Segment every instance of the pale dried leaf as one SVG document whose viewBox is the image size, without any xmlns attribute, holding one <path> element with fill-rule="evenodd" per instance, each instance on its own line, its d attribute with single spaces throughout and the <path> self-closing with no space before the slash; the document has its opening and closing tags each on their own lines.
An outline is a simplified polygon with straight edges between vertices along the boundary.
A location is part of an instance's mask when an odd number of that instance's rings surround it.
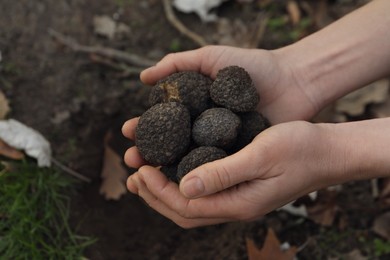
<svg viewBox="0 0 390 260">
<path fill-rule="evenodd" d="M 282 260 L 290 260 L 294 259 L 297 252 L 297 247 L 290 247 L 286 250 L 282 250 L 282 247 L 273 229 L 269 228 L 267 234 L 263 247 L 260 249 L 258 249 L 254 242 L 248 238 L 246 240 L 247 252 L 249 260 L 269 259 Z"/>
<path fill-rule="evenodd" d="M 293 215 L 304 217 L 308 217 L 308 213 L 305 205 L 294 206 L 293 202 L 291 202 L 289 203 L 278 209 L 278 210 L 282 210 L 287 212 Z"/>
<path fill-rule="evenodd" d="M 105 146 L 103 162 L 103 166 L 101 176 L 103 180 L 100 189 L 100 194 L 104 195 L 107 200 L 119 200 L 122 195 L 126 194 L 126 179 L 128 175 L 127 171 L 122 164 L 122 159 L 108 144 L 109 139 L 111 138 L 110 132 L 105 139 Z"/>
<path fill-rule="evenodd" d="M 51 149 L 50 144 L 40 133 L 16 120 L 12 119 L 7 120 L 0 120 L 0 138 L 9 145 L 17 149 L 24 150 L 26 154 L 32 157 L 37 159 L 39 167 L 49 167 L 51 164 Z"/>
<path fill-rule="evenodd" d="M 345 113 L 351 116 L 358 116 L 363 114 L 367 105 L 370 104 L 376 104 L 385 102 L 388 98 L 389 86 L 389 80 L 385 79 L 375 82 L 365 87 L 355 91 L 347 95 L 336 102 L 336 106 L 335 108 L 337 112 L 341 113 Z"/>
<path fill-rule="evenodd" d="M 18 150 L 10 146 L 6 143 L 0 139 L 0 155 L 4 156 L 11 159 L 18 160 L 22 159 L 24 158 L 24 154 Z"/>
<path fill-rule="evenodd" d="M 173 6 L 178 10 L 185 13 L 189 13 L 193 12 L 197 14 L 203 22 L 209 22 L 216 21 L 217 17 L 215 13 L 210 13 L 211 9 L 217 7 L 227 0 L 199 0 L 195 1 L 191 0 L 174 0 L 173 2 Z"/>
<path fill-rule="evenodd" d="M 102 15 L 100 16 L 96 16 L 93 18 L 94 32 L 99 35 L 106 37 L 110 39 L 113 39 L 115 34 L 116 28 L 116 22 L 110 17 L 106 15 Z"/>
<path fill-rule="evenodd" d="M 297 25 L 300 22 L 301 18 L 301 12 L 299 7 L 296 1 L 294 0 L 289 0 L 287 3 L 287 7 L 286 7 L 291 21 L 293 25 Z"/>
<path fill-rule="evenodd" d="M 0 120 L 5 118 L 7 114 L 8 114 L 10 110 L 9 103 L 8 99 L 7 99 L 4 94 L 0 89 Z"/>
<path fill-rule="evenodd" d="M 376 218 L 373 225 L 372 230 L 377 234 L 388 240 L 390 240 L 390 212 L 387 212 L 383 214 L 376 217 Z"/>
</svg>

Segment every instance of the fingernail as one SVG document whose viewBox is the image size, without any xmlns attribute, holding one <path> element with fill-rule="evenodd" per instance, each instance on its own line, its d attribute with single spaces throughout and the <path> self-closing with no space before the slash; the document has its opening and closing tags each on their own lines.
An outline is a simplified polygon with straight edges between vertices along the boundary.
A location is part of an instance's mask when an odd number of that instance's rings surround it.
<svg viewBox="0 0 390 260">
<path fill-rule="evenodd" d="M 193 177 L 184 182 L 182 190 L 185 196 L 191 198 L 196 197 L 202 195 L 205 189 L 204 185 L 202 181 L 199 177 Z"/>
</svg>

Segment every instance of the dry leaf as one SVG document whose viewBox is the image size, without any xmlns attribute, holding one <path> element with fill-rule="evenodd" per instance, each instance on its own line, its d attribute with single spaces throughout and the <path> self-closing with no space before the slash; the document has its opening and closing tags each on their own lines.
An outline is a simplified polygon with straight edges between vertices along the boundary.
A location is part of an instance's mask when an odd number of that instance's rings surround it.
<svg viewBox="0 0 390 260">
<path fill-rule="evenodd" d="M 361 251 L 358 249 L 356 249 L 348 253 L 343 256 L 343 259 L 348 260 L 367 260 L 368 258 L 362 255 Z"/>
<path fill-rule="evenodd" d="M 289 0 L 287 3 L 287 7 L 286 7 L 289 14 L 290 19 L 293 25 L 297 25 L 300 22 L 301 18 L 301 12 L 299 7 L 296 1 L 294 0 Z"/>
<path fill-rule="evenodd" d="M 297 247 L 291 247 L 286 250 L 282 250 L 280 242 L 277 237 L 273 229 L 269 228 L 267 234 L 263 247 L 260 249 L 258 249 L 254 242 L 248 238 L 246 240 L 247 252 L 249 260 L 266 260 L 270 259 L 277 260 L 289 260 L 294 259 L 297 252 Z"/>
<path fill-rule="evenodd" d="M 376 217 L 376 218 L 373 225 L 372 230 L 377 234 L 388 240 L 390 240 L 390 212 L 387 212 L 383 214 Z"/>
<path fill-rule="evenodd" d="M 345 113 L 352 116 L 358 116 L 363 114 L 365 110 L 366 105 L 371 104 L 376 104 L 385 102 L 388 98 L 389 86 L 389 80 L 384 79 L 375 82 L 365 87 L 355 91 L 347 95 L 336 102 L 335 110 L 340 113 Z"/>
<path fill-rule="evenodd" d="M 322 225 L 327 226 L 331 226 L 333 223 L 336 215 L 339 210 L 337 203 L 337 196 L 338 192 L 330 190 L 323 190 L 318 193 L 318 198 L 314 204 L 315 205 L 307 205 L 306 208 L 308 213 L 308 217 L 315 222 Z"/>
<path fill-rule="evenodd" d="M 104 153 L 103 166 L 101 174 L 103 181 L 100 188 L 100 194 L 104 195 L 107 200 L 119 200 L 121 196 L 127 192 L 126 185 L 126 179 L 128 176 L 127 170 L 123 167 L 122 163 L 122 159 L 108 144 L 111 138 L 111 134 L 110 132 L 106 135 L 104 145 L 105 149 Z"/>
<path fill-rule="evenodd" d="M 101 15 L 103 16 L 95 16 L 93 19 L 94 28 L 94 32 L 99 35 L 109 38 L 109 39 L 113 39 L 115 34 L 116 26 L 116 22 L 110 17 L 106 15 Z"/>
<path fill-rule="evenodd" d="M 5 118 L 7 114 L 8 114 L 10 110 L 9 103 L 3 92 L 0 89 L 0 120 Z"/>
<path fill-rule="evenodd" d="M 185 13 L 189 13 L 194 12 L 200 17 L 203 22 L 209 22 L 216 21 L 218 17 L 215 13 L 209 13 L 212 9 L 217 7 L 227 0 L 199 0 L 195 1 L 191 0 L 174 0 L 173 5 L 176 9 Z"/>
<path fill-rule="evenodd" d="M 49 167 L 51 164 L 51 149 L 50 144 L 40 133 L 16 120 L 12 119 L 7 120 L 0 120 L 0 138 L 10 146 L 15 148 L 24 150 L 26 154 L 32 157 L 37 159 L 39 167 Z"/>
<path fill-rule="evenodd" d="M 19 160 L 24 158 L 24 154 L 18 150 L 10 146 L 6 143 L 0 139 L 0 155 L 2 155 L 8 158 L 16 160 Z"/>
</svg>

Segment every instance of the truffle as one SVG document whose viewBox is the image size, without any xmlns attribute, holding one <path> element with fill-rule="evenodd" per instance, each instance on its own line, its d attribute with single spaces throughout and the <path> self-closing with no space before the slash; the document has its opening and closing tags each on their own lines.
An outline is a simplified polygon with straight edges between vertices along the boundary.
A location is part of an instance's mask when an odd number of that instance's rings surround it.
<svg viewBox="0 0 390 260">
<path fill-rule="evenodd" d="M 179 164 L 178 166 L 177 173 L 177 179 L 180 180 L 189 172 L 194 169 L 203 164 L 220 159 L 221 159 L 227 156 L 226 152 L 223 150 L 216 147 L 205 146 L 201 146 L 201 147 L 196 148 L 189 153 L 185 156 L 183 158 Z"/>
<path fill-rule="evenodd" d="M 174 182 L 178 183 L 177 175 L 177 171 L 178 165 L 176 162 L 176 164 L 164 166 L 161 167 L 160 170 L 169 180 Z"/>
<path fill-rule="evenodd" d="M 247 145 L 261 132 L 267 128 L 270 127 L 270 123 L 266 117 L 265 117 L 261 114 L 255 111 L 250 111 L 252 112 L 239 113 L 238 116 L 240 117 L 241 121 L 241 129 L 238 135 L 234 150 L 237 151 L 241 149 Z"/>
<path fill-rule="evenodd" d="M 197 145 L 202 146 L 214 146 L 219 147 L 225 149 L 229 148 L 233 146 L 236 140 L 240 127 L 241 123 L 239 117 L 235 114 L 229 110 L 225 108 L 212 108 L 203 112 L 194 122 L 192 130 L 192 135 L 193 139 Z"/>
<path fill-rule="evenodd" d="M 190 143 L 191 131 L 191 126 L 190 115 L 186 107 L 176 102 L 170 102 L 168 103 L 162 103 L 154 105 L 149 109 L 140 117 L 139 122 L 136 128 L 135 142 L 142 157 L 148 162 L 154 165 L 168 165 L 173 163 L 180 158 L 187 150 Z"/>
<path fill-rule="evenodd" d="M 254 85 L 251 79 L 249 74 L 243 68 L 236 66 L 230 66 L 222 69 L 218 72 L 215 80 L 211 86 L 210 90 L 210 94 L 211 98 L 215 103 L 219 105 L 227 108 L 235 112 L 246 112 L 250 111 L 255 110 L 259 102 L 260 98 Z"/>
<path fill-rule="evenodd" d="M 175 73 L 157 82 L 157 83 L 152 89 L 149 97 L 149 101 L 152 106 L 158 103 L 171 102 L 178 102 L 184 105 L 189 109 L 190 113 L 193 118 L 197 116 L 212 105 L 212 103 L 209 92 L 210 87 L 212 83 L 211 79 L 197 72 L 190 71 L 181 72 Z"/>
</svg>

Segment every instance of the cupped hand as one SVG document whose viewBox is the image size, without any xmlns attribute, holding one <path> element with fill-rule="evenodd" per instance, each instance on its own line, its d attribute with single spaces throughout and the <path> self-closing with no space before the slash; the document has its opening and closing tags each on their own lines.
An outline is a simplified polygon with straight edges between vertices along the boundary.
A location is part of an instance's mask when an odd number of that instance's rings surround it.
<svg viewBox="0 0 390 260">
<path fill-rule="evenodd" d="M 301 122 L 295 122 L 274 126 L 262 133 L 249 145 L 235 154 L 220 160 L 202 166 L 189 173 L 181 182 L 180 186 L 167 180 L 157 168 L 147 166 L 135 146 L 128 149 L 125 155 L 126 164 L 139 170 L 129 178 L 127 184 L 130 191 L 139 195 L 153 208 L 183 227 L 199 226 L 242 219 L 251 219 L 264 214 L 292 200 L 317 188 L 318 184 L 313 186 L 314 178 L 304 176 L 300 170 L 302 166 L 302 151 L 311 159 L 314 155 L 312 148 L 304 151 L 304 147 L 308 147 L 306 135 L 315 126 Z M 153 67 L 142 72 L 141 79 L 145 84 L 153 84 L 158 80 L 178 71 L 198 71 L 215 79 L 218 70 L 230 65 L 239 65 L 249 72 L 260 95 L 260 104 L 258 109 L 274 124 L 295 120 L 311 118 L 318 110 L 317 104 L 301 86 L 303 84 L 290 68 L 290 65 L 283 62 L 283 57 L 280 53 L 255 49 L 251 50 L 229 47 L 211 46 L 196 50 L 168 55 Z M 138 117 L 125 122 L 122 131 L 125 136 L 134 140 Z M 286 190 L 280 193 L 280 188 L 285 186 Z M 313 163 L 309 160 L 307 166 Z"/>
<path fill-rule="evenodd" d="M 254 141 L 237 153 L 222 159 L 202 165 L 191 172 L 182 179 L 179 186 L 175 183 L 171 182 L 156 168 L 149 166 L 143 166 L 134 174 L 128 178 L 127 185 L 129 190 L 143 198 L 149 206 L 184 228 L 241 220 L 253 220 L 307 193 L 327 186 L 339 181 L 329 176 L 329 172 L 333 173 L 343 169 L 343 158 L 334 155 L 335 147 L 329 140 L 339 141 L 333 136 L 329 126 L 312 124 L 301 121 L 295 121 L 274 126 L 259 134 Z M 126 157 L 126 163 L 135 164 L 130 157 Z M 332 169 L 323 167 L 330 164 Z"/>
</svg>

